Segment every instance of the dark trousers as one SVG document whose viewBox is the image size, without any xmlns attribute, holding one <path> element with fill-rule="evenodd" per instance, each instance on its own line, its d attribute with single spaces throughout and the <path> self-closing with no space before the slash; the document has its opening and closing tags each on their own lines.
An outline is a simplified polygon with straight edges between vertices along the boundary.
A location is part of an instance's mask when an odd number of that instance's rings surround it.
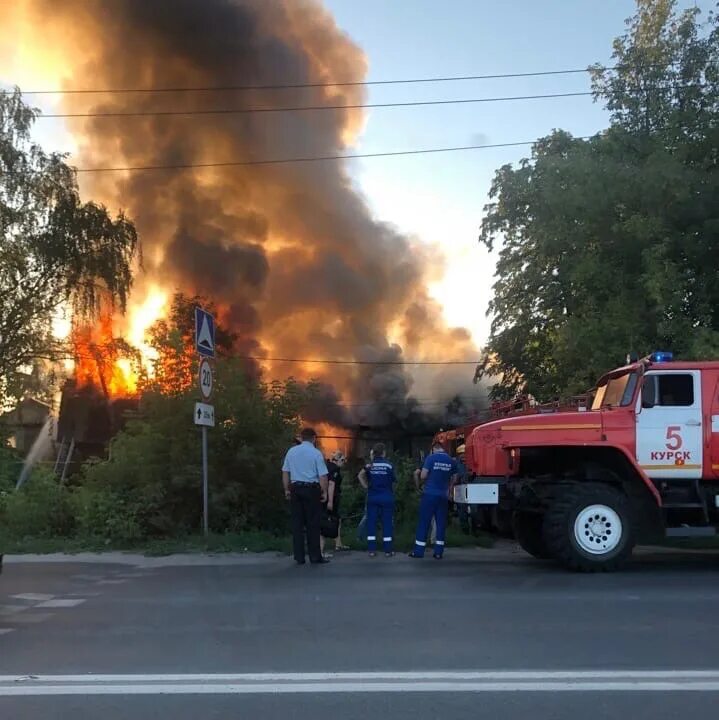
<svg viewBox="0 0 719 720">
<path fill-rule="evenodd" d="M 293 483 L 291 487 L 291 513 L 294 559 L 298 562 L 305 562 L 305 532 L 307 540 L 307 550 L 311 562 L 317 562 L 321 561 L 320 540 L 321 512 L 321 493 L 319 483 L 304 485 Z"/>
<path fill-rule="evenodd" d="M 425 493 L 420 499 L 419 518 L 415 543 L 414 554 L 423 557 L 425 550 L 427 537 L 430 530 L 431 521 L 434 517 L 436 524 L 436 536 L 434 554 L 441 557 L 444 551 L 448 508 L 448 497 L 431 495 Z"/>
<path fill-rule="evenodd" d="M 372 499 L 368 499 L 367 506 L 367 546 L 369 552 L 375 552 L 377 547 L 377 538 L 375 534 L 378 520 L 381 519 L 383 535 L 383 548 L 384 552 L 389 553 L 393 551 L 393 524 L 394 500 L 386 500 L 379 502 Z"/>
</svg>

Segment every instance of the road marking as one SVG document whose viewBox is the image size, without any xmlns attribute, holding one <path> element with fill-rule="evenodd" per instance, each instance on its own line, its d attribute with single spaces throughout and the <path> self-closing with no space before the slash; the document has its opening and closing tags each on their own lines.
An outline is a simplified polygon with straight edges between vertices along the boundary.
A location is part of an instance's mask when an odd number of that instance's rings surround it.
<svg viewBox="0 0 719 720">
<path fill-rule="evenodd" d="M 0 635 L 8 634 L 12 632 L 13 632 L 14 628 L 0 628 Z"/>
<path fill-rule="evenodd" d="M 119 573 L 115 575 L 119 578 L 128 579 L 143 578 L 148 577 L 149 573 L 134 572 L 136 573 Z"/>
<path fill-rule="evenodd" d="M 34 624 L 42 622 L 54 616 L 52 613 L 36 613 L 26 613 L 17 615 L 12 617 L 11 622 L 13 623 Z"/>
<path fill-rule="evenodd" d="M 101 585 L 117 585 L 127 582 L 123 579 L 102 579 L 98 580 L 96 584 Z"/>
<path fill-rule="evenodd" d="M 11 595 L 13 599 L 32 601 L 36 601 L 38 602 L 51 600 L 55 596 L 51 594 L 29 593 Z"/>
<path fill-rule="evenodd" d="M 81 593 L 67 593 L 66 596 L 70 598 L 76 598 L 81 597 L 84 599 L 95 597 L 100 597 L 104 593 L 100 592 L 83 592 Z"/>
<path fill-rule="evenodd" d="M 386 672 L 203 674 L 0 676 L 0 696 L 103 695 L 140 695 L 336 693 L 465 692 L 570 692 L 643 691 L 719 692 L 719 670 L 664 671 L 504 671 Z"/>
<path fill-rule="evenodd" d="M 24 605 L 0 605 L 0 615 L 4 616 L 13 615 L 17 613 L 22 612 L 30 608 L 32 606 Z"/>
<path fill-rule="evenodd" d="M 74 598 L 76 599 L 62 598 L 56 598 L 36 605 L 37 608 L 65 608 L 74 607 L 86 602 L 86 599 Z"/>
</svg>

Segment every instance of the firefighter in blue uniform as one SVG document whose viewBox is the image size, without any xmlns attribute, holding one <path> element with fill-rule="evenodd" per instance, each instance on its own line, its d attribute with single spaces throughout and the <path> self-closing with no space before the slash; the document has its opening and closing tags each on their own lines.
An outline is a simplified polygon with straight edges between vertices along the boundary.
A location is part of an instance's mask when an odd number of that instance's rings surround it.
<svg viewBox="0 0 719 720">
<path fill-rule="evenodd" d="M 432 449 L 432 453 L 426 458 L 421 471 L 421 480 L 424 484 L 424 490 L 420 501 L 419 518 L 414 549 L 409 556 L 415 558 L 423 558 L 430 526 L 433 517 L 436 523 L 436 540 L 433 554 L 435 559 L 441 559 L 444 551 L 449 499 L 449 494 L 456 480 L 458 469 L 456 460 L 449 456 L 439 442 L 435 442 Z"/>
<path fill-rule="evenodd" d="M 385 459 L 385 446 L 381 442 L 374 446 L 372 453 L 372 461 L 360 472 L 358 477 L 361 484 L 367 491 L 367 546 L 370 557 L 376 557 L 377 543 L 376 530 L 378 521 L 381 517 L 383 536 L 383 549 L 387 557 L 393 556 L 393 516 L 395 503 L 393 486 L 396 480 L 393 466 Z"/>
</svg>

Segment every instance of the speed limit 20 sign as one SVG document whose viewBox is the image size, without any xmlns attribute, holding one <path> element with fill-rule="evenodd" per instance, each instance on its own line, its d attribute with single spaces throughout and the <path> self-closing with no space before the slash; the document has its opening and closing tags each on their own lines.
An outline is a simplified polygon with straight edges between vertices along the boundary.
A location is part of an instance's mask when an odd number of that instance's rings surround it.
<svg viewBox="0 0 719 720">
<path fill-rule="evenodd" d="M 211 365 L 207 358 L 201 358 L 199 365 L 198 379 L 200 392 L 203 400 L 209 400 L 212 394 L 213 384 L 213 373 Z"/>
</svg>

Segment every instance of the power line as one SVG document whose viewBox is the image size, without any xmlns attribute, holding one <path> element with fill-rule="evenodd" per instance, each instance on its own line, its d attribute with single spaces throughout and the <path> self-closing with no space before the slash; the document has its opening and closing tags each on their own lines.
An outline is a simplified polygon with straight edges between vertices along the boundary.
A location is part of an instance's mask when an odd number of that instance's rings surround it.
<svg viewBox="0 0 719 720">
<path fill-rule="evenodd" d="M 375 360 L 347 360 L 328 358 L 295 358 L 273 357 L 264 357 L 253 355 L 232 355 L 233 358 L 261 362 L 313 363 L 320 364 L 345 365 L 392 366 L 403 366 L 407 365 L 418 366 L 468 365 L 475 366 L 479 364 L 480 360 L 453 360 L 435 361 L 413 360 L 391 360 L 387 361 Z M 95 355 L 86 353 L 69 353 L 65 356 L 60 356 L 56 359 L 87 359 L 96 360 Z M 113 360 L 115 358 L 108 357 L 103 359 Z"/>
<path fill-rule="evenodd" d="M 404 360 L 382 361 L 358 360 L 320 359 L 284 358 L 241 355 L 236 357 L 242 359 L 263 362 L 315 363 L 341 365 L 380 365 L 401 366 L 408 365 L 431 366 L 454 365 L 469 365 L 476 366 L 479 362 L 478 360 L 470 361 L 452 360 L 446 361 L 424 361 Z"/>
<path fill-rule="evenodd" d="M 471 104 L 563 98 L 592 96 L 593 92 L 583 91 L 581 92 L 553 93 L 544 94 L 479 98 L 377 103 L 277 107 L 229 108 L 193 110 L 135 111 L 69 113 L 40 114 L 37 119 L 82 118 L 106 118 L 160 116 L 200 116 L 291 112 L 357 109 L 367 109 Z"/>
<path fill-rule="evenodd" d="M 128 166 L 85 168 L 76 168 L 76 173 L 123 172 L 173 170 L 271 165 L 318 162 L 350 160 L 355 159 L 404 156 L 456 152 L 474 150 L 493 149 L 533 145 L 538 141 L 534 140 L 476 145 L 457 146 L 371 153 L 361 153 L 321 156 L 316 156 L 238 161 L 137 166 Z M 592 136 L 581 136 L 573 139 L 580 140 L 587 140 Z M 19 171 L 6 171 L 0 171 L 0 174 L 12 174 Z"/>
<path fill-rule="evenodd" d="M 403 400 L 391 401 L 377 400 L 373 402 L 347 402 L 339 400 L 335 401 L 325 399 L 313 400 L 307 400 L 307 407 L 314 408 L 319 406 L 324 407 L 338 407 L 343 409 L 347 409 L 361 407 L 394 406 L 429 407 L 445 407 L 459 400 L 464 405 L 469 405 L 476 401 L 481 401 L 484 399 L 477 397 L 473 398 L 469 397 L 455 396 L 449 399 L 443 401 L 419 400 L 410 396 Z M 485 407 L 471 409 L 480 410 L 490 409 Z"/>
<path fill-rule="evenodd" d="M 312 88 L 377 86 L 388 85 L 432 83 L 497 79 L 585 74 L 594 68 L 583 68 L 525 72 L 472 75 L 442 76 L 366 81 L 358 81 L 246 85 L 203 86 L 185 87 L 141 88 L 66 89 L 22 91 L 26 95 L 102 94 L 162 93 L 185 92 L 251 91 L 258 90 L 295 89 Z M 619 67 L 599 67 L 598 70 L 615 70 Z M 10 94 L 13 90 L 2 90 L 1 93 Z"/>
</svg>

